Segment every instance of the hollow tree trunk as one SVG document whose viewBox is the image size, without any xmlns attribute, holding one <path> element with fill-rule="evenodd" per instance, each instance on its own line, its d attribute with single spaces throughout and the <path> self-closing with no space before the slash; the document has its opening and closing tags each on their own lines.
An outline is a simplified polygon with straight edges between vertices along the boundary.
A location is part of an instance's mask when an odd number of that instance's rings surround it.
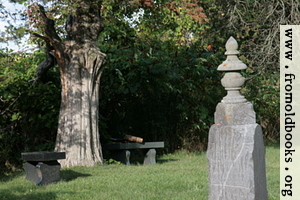
<svg viewBox="0 0 300 200">
<path fill-rule="evenodd" d="M 92 166 L 96 163 L 102 163 L 102 152 L 99 138 L 98 121 L 98 109 L 100 76 L 102 72 L 105 56 L 98 47 L 98 37 L 103 28 L 100 16 L 100 11 L 102 0 L 75 0 L 70 2 L 69 8 L 71 13 L 68 18 L 66 25 L 67 36 L 63 41 L 56 32 L 53 20 L 48 18 L 43 7 L 39 5 L 40 13 L 43 18 L 46 37 L 42 37 L 46 42 L 53 47 L 53 52 L 60 70 L 62 90 L 61 96 L 61 105 L 55 151 L 62 152 L 66 152 L 66 159 L 60 161 L 62 167 L 81 166 Z"/>
</svg>

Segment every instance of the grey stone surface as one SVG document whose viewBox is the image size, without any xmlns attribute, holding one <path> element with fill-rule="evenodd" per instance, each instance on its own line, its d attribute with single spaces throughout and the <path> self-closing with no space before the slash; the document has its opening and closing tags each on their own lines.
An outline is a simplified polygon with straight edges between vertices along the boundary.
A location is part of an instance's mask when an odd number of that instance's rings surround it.
<svg viewBox="0 0 300 200">
<path fill-rule="evenodd" d="M 22 159 L 28 161 L 49 161 L 61 159 L 65 159 L 66 157 L 65 152 L 26 152 L 21 154 L 22 155 Z"/>
<path fill-rule="evenodd" d="M 267 200 L 266 176 L 265 167 L 265 150 L 263 142 L 261 127 L 257 124 L 250 124 L 246 125 L 231 125 L 227 126 L 221 125 L 213 125 L 210 130 L 209 135 L 209 143 L 207 152 L 207 156 L 209 165 L 209 200 L 219 200 L 223 199 L 234 200 Z"/>
<path fill-rule="evenodd" d="M 36 165 L 39 163 L 27 162 L 23 165 L 23 167 L 26 173 L 26 180 L 32 181 L 33 182 L 37 184 L 39 184 L 42 180 L 42 175 L 39 169 L 37 169 Z"/>
<path fill-rule="evenodd" d="M 236 125 L 251 124 L 255 124 L 256 122 L 255 112 L 254 112 L 252 104 L 248 102 L 244 102 L 246 103 L 229 104 L 223 103 L 219 103 L 217 106 L 214 118 L 215 118 L 215 124 L 224 125 Z"/>
<path fill-rule="evenodd" d="M 26 174 L 26 180 L 32 181 L 38 185 L 42 185 L 59 182 L 60 180 L 60 168 L 61 168 L 60 164 L 56 161 L 36 162 L 29 162 L 31 161 L 24 163 L 24 167 Z"/>
<path fill-rule="evenodd" d="M 154 149 L 150 149 L 146 154 L 144 158 L 143 166 L 144 165 L 149 165 L 156 164 L 156 150 Z"/>
</svg>

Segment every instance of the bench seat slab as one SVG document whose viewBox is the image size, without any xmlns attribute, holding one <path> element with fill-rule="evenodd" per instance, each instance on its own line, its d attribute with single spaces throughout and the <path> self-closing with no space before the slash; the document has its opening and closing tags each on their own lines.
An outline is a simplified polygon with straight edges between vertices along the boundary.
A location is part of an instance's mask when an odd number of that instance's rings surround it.
<svg viewBox="0 0 300 200">
<path fill-rule="evenodd" d="M 107 144 L 103 145 L 104 150 L 105 149 L 112 150 L 117 150 L 117 149 L 121 150 L 138 149 L 149 149 L 164 148 L 164 142 L 147 142 L 143 143 L 123 143 Z"/>
<path fill-rule="evenodd" d="M 49 161 L 61 159 L 65 159 L 66 157 L 65 152 L 26 152 L 21 154 L 22 155 L 22 159 L 26 161 Z"/>
</svg>

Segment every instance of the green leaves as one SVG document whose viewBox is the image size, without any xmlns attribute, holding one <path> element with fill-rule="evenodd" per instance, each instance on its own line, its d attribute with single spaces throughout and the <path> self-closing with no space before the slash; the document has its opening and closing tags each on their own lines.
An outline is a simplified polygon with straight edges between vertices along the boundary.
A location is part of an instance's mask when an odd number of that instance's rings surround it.
<svg viewBox="0 0 300 200">
<path fill-rule="evenodd" d="M 168 150 L 172 151 L 183 145 L 183 140 L 187 141 L 186 137 L 192 137 L 191 134 L 197 134 L 201 138 L 197 141 L 205 141 L 207 131 L 212 122 L 213 114 L 217 102 L 221 97 L 221 90 L 215 90 L 220 86 L 219 75 L 215 69 L 219 61 L 218 56 L 200 49 L 196 46 L 187 46 L 178 44 L 172 40 L 158 39 L 154 33 L 153 38 L 149 33 L 147 41 L 137 35 L 130 45 L 126 40 L 123 44 L 127 48 L 122 48 L 122 40 L 117 42 L 117 47 L 113 48 L 113 41 L 106 41 L 111 43 L 106 46 L 111 46 L 110 51 L 106 52 L 108 55 L 108 61 L 107 66 L 102 77 L 102 91 L 100 99 L 102 103 L 100 111 L 107 124 L 107 132 L 111 133 L 112 137 L 117 137 L 122 133 L 126 133 L 140 136 L 149 140 L 164 140 L 168 146 Z M 185 143 L 185 149 L 189 145 Z"/>
<path fill-rule="evenodd" d="M 21 164 L 20 153 L 26 151 L 30 151 L 53 150 L 56 133 L 60 101 L 60 93 L 59 84 L 56 83 L 54 76 L 46 85 L 38 82 L 34 84 L 28 81 L 35 78 L 35 71 L 38 64 L 43 58 L 43 53 L 37 52 L 30 54 L 14 54 L 10 52 L 2 51 L 0 59 L 0 132 L 0 167 L 2 170 L 6 167 L 1 165 L 8 161 L 12 165 Z M 50 73 L 53 76 L 58 75 L 54 68 Z"/>
</svg>

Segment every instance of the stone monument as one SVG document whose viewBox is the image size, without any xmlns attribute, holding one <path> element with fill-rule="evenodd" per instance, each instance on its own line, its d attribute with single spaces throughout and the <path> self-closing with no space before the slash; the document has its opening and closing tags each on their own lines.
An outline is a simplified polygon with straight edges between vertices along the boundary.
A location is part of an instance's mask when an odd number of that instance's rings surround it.
<svg viewBox="0 0 300 200">
<path fill-rule="evenodd" d="M 246 100 L 244 96 L 241 95 L 239 91 L 245 82 L 245 78 L 239 72 L 248 67 L 236 56 L 239 54 L 237 41 L 231 36 L 226 44 L 226 51 L 227 59 L 219 66 L 217 70 L 225 72 L 225 74 L 221 81 L 223 87 L 227 90 L 227 94 L 217 106 L 215 114 L 215 124 L 210 127 L 207 154 L 209 169 L 209 200 L 268 200 L 266 181 L 265 158 L 265 150 L 262 133 L 260 125 L 256 124 L 256 117 L 251 103 Z"/>
</svg>

